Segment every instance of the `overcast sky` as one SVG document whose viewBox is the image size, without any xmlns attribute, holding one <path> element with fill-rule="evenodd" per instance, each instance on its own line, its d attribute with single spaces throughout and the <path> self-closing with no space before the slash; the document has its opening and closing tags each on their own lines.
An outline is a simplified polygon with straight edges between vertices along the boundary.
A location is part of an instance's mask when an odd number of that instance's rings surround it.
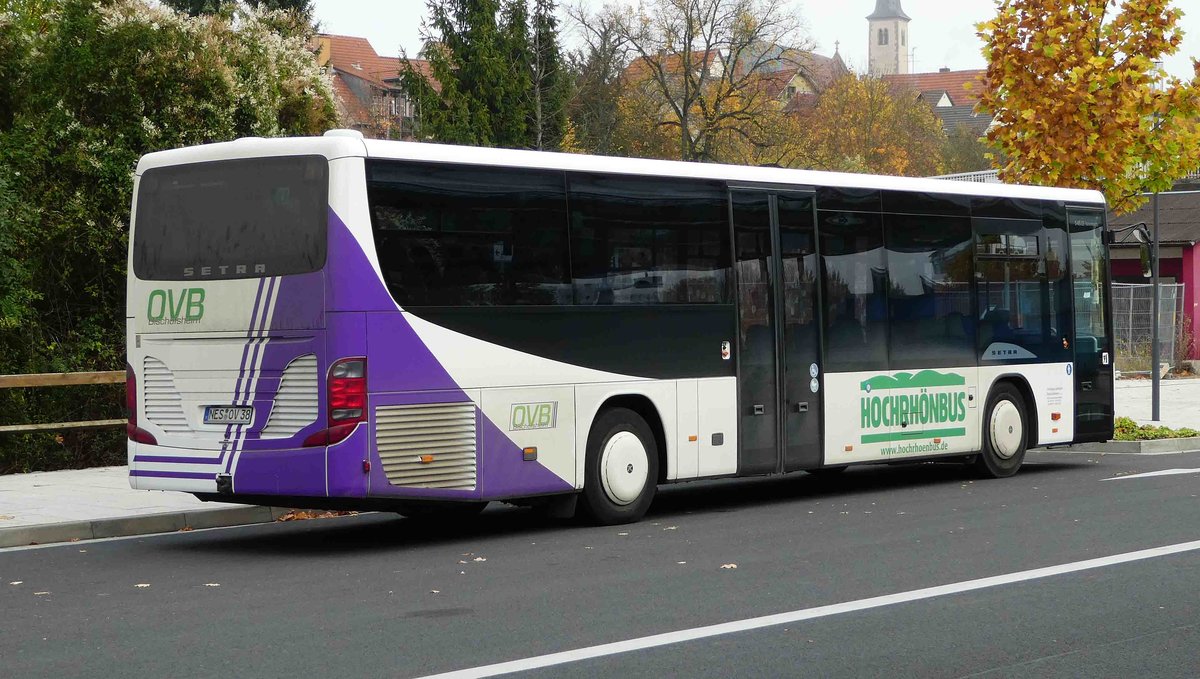
<svg viewBox="0 0 1200 679">
<path fill-rule="evenodd" d="M 909 43 L 914 52 L 914 72 L 934 71 L 943 66 L 958 70 L 984 67 L 974 24 L 994 15 L 995 0 L 901 0 L 902 8 L 911 18 Z M 426 0 L 315 0 L 316 15 L 324 31 L 368 38 L 379 54 L 395 56 L 403 46 L 413 56 L 420 48 L 420 26 L 426 10 Z M 795 0 L 794 4 L 817 45 L 817 53 L 832 55 L 836 42 L 840 42 L 839 51 L 848 66 L 864 72 L 867 60 L 867 15 L 873 11 L 876 0 Z M 1200 57 L 1200 6 L 1181 21 L 1185 34 L 1182 49 L 1165 64 L 1172 74 L 1182 77 L 1191 75 L 1190 57 Z M 590 5 L 597 8 L 613 0 L 584 0 Z M 1196 0 L 1175 0 L 1174 6 L 1185 7 L 1194 4 Z M 631 5 L 637 0 L 625 0 Z"/>
</svg>

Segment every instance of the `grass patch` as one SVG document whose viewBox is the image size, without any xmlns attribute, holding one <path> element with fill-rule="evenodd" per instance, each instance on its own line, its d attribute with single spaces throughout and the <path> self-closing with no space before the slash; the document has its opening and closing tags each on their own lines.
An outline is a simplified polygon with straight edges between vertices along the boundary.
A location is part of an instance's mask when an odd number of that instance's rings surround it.
<svg viewBox="0 0 1200 679">
<path fill-rule="evenodd" d="M 1115 421 L 1115 440 L 1126 441 L 1134 441 L 1196 437 L 1200 436 L 1200 432 L 1190 428 L 1171 429 L 1165 426 L 1139 425 L 1129 417 L 1118 417 Z"/>
</svg>

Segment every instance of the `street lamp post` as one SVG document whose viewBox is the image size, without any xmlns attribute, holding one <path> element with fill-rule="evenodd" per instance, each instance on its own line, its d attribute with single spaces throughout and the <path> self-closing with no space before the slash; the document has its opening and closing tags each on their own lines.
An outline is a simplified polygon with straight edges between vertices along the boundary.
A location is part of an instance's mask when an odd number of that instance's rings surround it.
<svg viewBox="0 0 1200 679">
<path fill-rule="evenodd" d="M 1160 418 L 1160 309 L 1161 303 L 1159 273 L 1159 195 L 1156 191 L 1153 196 L 1153 225 L 1151 239 L 1152 294 L 1153 299 L 1152 314 L 1152 361 L 1151 366 L 1152 384 L 1152 421 L 1158 422 Z"/>
</svg>

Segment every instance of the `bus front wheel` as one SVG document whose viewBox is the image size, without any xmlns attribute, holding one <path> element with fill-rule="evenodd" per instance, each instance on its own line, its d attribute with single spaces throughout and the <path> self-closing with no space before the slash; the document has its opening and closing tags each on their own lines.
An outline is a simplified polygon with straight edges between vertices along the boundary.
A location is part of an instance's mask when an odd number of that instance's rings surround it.
<svg viewBox="0 0 1200 679">
<path fill-rule="evenodd" d="M 1016 388 L 1007 382 L 996 387 L 989 398 L 983 425 L 983 446 L 975 461 L 976 470 L 985 477 L 1002 478 L 1011 476 L 1017 472 L 1023 461 L 1026 452 L 1027 432 L 1027 423 L 1024 400 Z"/>
<path fill-rule="evenodd" d="M 656 492 L 658 475 L 658 453 L 655 437 L 643 418 L 634 411 L 624 408 L 613 408 L 604 411 L 599 415 L 589 433 L 586 454 L 582 509 L 584 517 L 601 526 L 637 522 L 646 513 Z"/>
</svg>

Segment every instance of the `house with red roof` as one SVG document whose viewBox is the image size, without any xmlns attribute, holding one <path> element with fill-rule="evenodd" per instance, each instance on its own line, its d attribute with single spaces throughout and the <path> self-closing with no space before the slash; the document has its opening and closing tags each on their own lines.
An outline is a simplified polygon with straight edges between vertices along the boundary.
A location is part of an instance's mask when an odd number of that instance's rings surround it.
<svg viewBox="0 0 1200 679">
<path fill-rule="evenodd" d="M 907 90 L 929 105 L 940 120 L 946 133 L 950 133 L 963 125 L 981 137 L 993 120 L 987 113 L 978 113 L 976 109 L 984 83 L 985 70 L 969 70 L 953 71 L 944 67 L 936 72 L 909 74 L 893 74 L 880 76 L 887 82 L 897 89 Z"/>
<path fill-rule="evenodd" d="M 344 128 L 360 130 L 367 137 L 376 138 L 411 139 L 416 113 L 414 103 L 405 93 L 400 82 L 402 58 L 380 56 L 366 38 L 327 34 L 317 36 L 317 57 L 319 65 L 328 69 L 331 74 L 339 123 Z M 428 74 L 429 64 L 423 60 L 408 60 L 421 72 Z"/>
</svg>

